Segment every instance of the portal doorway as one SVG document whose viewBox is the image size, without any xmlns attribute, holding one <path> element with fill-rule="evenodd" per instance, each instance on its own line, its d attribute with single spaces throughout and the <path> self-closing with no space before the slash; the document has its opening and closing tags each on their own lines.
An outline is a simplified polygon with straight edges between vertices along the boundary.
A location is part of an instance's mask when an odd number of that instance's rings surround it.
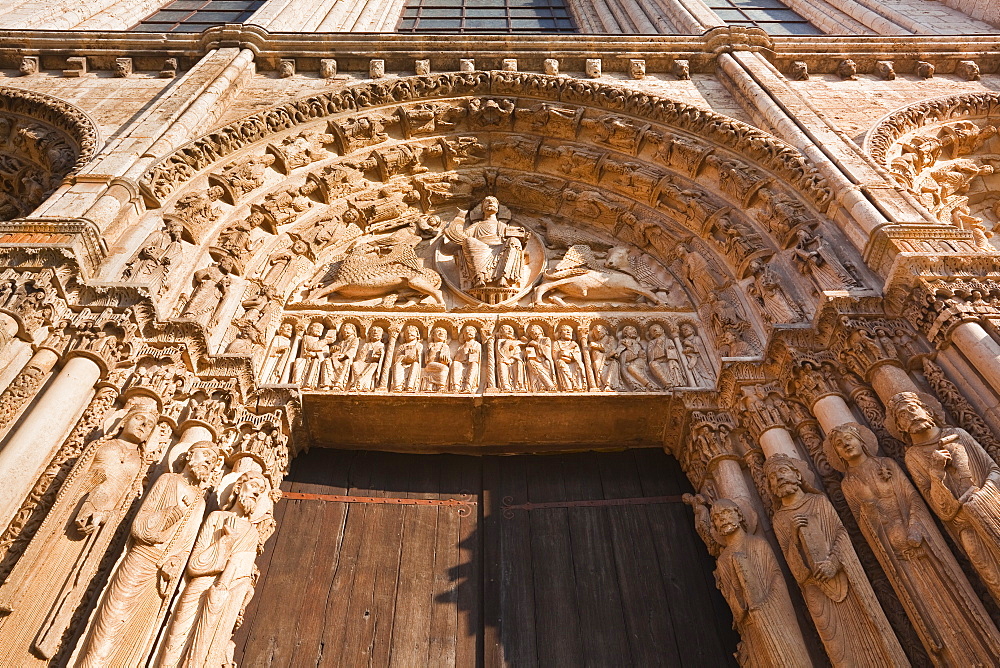
<svg viewBox="0 0 1000 668">
<path fill-rule="evenodd" d="M 296 457 L 276 511 L 278 530 L 259 559 L 261 578 L 236 638 L 238 664 L 248 668 L 278 667 L 427 666 L 733 666 L 736 637 L 729 609 L 713 585 L 712 561 L 696 534 L 689 510 L 679 499 L 691 487 L 674 459 L 655 449 L 549 455 L 496 456 L 418 455 L 316 448 Z"/>
</svg>

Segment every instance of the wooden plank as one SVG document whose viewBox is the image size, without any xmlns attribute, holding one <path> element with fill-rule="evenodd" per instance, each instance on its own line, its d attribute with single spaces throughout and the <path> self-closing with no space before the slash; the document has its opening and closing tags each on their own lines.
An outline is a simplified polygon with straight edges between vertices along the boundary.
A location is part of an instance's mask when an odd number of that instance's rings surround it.
<svg viewBox="0 0 1000 668">
<path fill-rule="evenodd" d="M 730 610 L 716 587 L 712 571 L 714 563 L 695 531 L 692 511 L 685 504 L 666 504 L 647 508 L 651 537 L 657 550 L 661 580 L 667 593 L 673 624 L 682 661 L 687 665 L 735 665 L 734 653 L 739 637 L 733 630 Z M 637 450 L 633 452 L 644 495 L 675 495 L 693 491 L 676 461 L 661 452 L 649 450 Z M 688 629 L 696 629 L 698 633 L 691 633 Z"/>
<path fill-rule="evenodd" d="M 486 668 L 502 668 L 504 664 L 504 654 L 500 635 L 502 570 L 501 563 L 502 548 L 501 543 L 501 473 L 500 464 L 497 457 L 487 457 L 482 460 L 482 492 L 480 496 L 480 504 L 482 509 L 480 528 L 482 539 L 480 543 L 483 585 L 482 590 L 482 639 L 483 650 L 482 665 Z"/>
<path fill-rule="evenodd" d="M 301 577 L 302 572 L 311 570 L 316 554 L 317 532 L 310 530 L 324 515 L 322 508 L 312 502 L 289 500 L 285 511 L 281 545 L 276 548 L 281 558 L 272 558 L 267 585 L 269 590 L 263 593 L 264 609 L 257 613 L 262 622 L 252 635 L 243 664 L 251 667 L 289 664 L 298 640 L 296 628 L 299 612 L 298 606 L 302 599 L 312 594 L 309 590 L 309 579 Z M 312 491 L 321 486 L 293 481 L 289 491 Z M 284 555 L 299 554 L 299 559 L 291 560 Z"/>
<path fill-rule="evenodd" d="M 368 538 L 367 506 L 356 504 L 348 504 L 344 532 L 337 566 L 327 599 L 327 604 L 324 614 L 326 618 L 334 621 L 325 628 L 322 639 L 324 651 L 321 659 L 317 664 L 317 668 L 341 668 L 341 658 L 346 640 L 348 612 L 352 596 L 355 578 L 363 545 Z M 370 452 L 358 452 L 352 461 L 348 475 L 348 495 L 371 494 L 375 470 Z"/>
<path fill-rule="evenodd" d="M 438 508 L 427 506 L 411 506 L 404 509 L 402 549 L 400 561 L 389 665 L 404 668 L 424 665 L 428 654 L 433 590 L 433 555 L 436 537 Z M 439 499 L 441 456 L 422 456 L 412 461 L 411 470 L 408 498 Z M 457 512 L 447 507 L 444 512 Z"/>
<path fill-rule="evenodd" d="M 650 577 L 660 572 L 655 548 L 649 535 L 650 528 L 645 506 L 615 506 L 603 508 L 609 520 L 624 614 L 630 642 L 633 666 L 681 665 L 665 591 L 658 577 Z M 595 464 L 600 472 L 606 498 L 626 498 L 643 496 L 633 458 L 625 452 L 602 455 Z"/>
<path fill-rule="evenodd" d="M 505 666 L 529 668 L 538 664 L 535 640 L 535 610 L 531 544 L 531 532 L 529 512 L 514 512 L 502 519 L 500 530 L 501 567 L 500 638 Z M 499 459 L 501 467 L 501 495 L 513 504 L 526 502 L 528 498 L 527 468 L 529 457 L 505 457 Z"/>
<path fill-rule="evenodd" d="M 634 665 L 626 629 L 622 598 L 619 587 L 611 528 L 604 508 L 577 507 L 567 510 L 578 609 L 580 618 L 580 636 L 588 664 L 597 666 Z M 567 500 L 595 500 L 604 498 L 599 466 L 603 460 L 601 455 L 576 455 L 565 458 L 562 469 L 562 477 Z"/>
<path fill-rule="evenodd" d="M 477 505 L 473 512 L 459 516 L 459 557 L 458 572 L 460 579 L 458 586 L 458 631 L 456 649 L 456 666 L 482 666 L 483 647 L 482 624 L 482 567 L 481 562 L 482 554 L 479 527 L 481 507 Z M 478 499 L 482 486 L 481 459 L 462 457 L 460 465 L 462 473 L 462 486 L 459 494 L 469 494 Z"/>
<path fill-rule="evenodd" d="M 392 635 L 396 608 L 404 532 L 404 515 L 410 507 L 386 505 L 378 505 L 376 515 L 377 521 L 372 539 L 376 541 L 379 549 L 374 558 L 375 574 L 370 632 L 372 640 L 371 651 L 366 666 L 387 666 L 390 662 Z M 405 498 L 407 489 L 413 484 L 412 472 L 419 455 L 402 456 L 384 453 L 380 465 L 388 475 L 382 495 L 386 498 Z"/>
<path fill-rule="evenodd" d="M 536 647 L 539 664 L 546 666 L 577 666 L 585 663 L 579 627 L 578 609 L 573 572 L 572 549 L 569 537 L 568 510 L 564 508 L 534 510 L 530 512 L 532 568 L 534 580 Z M 558 471 L 562 463 L 562 456 L 548 456 L 539 458 L 528 467 L 528 481 L 529 501 L 540 502 L 563 500 L 566 494 Z"/>
<path fill-rule="evenodd" d="M 433 567 L 433 604 L 430 611 L 431 622 L 426 666 L 443 667 L 456 666 L 457 641 L 459 632 L 458 604 L 460 581 L 459 563 L 460 517 L 453 509 L 441 507 L 436 509 L 437 518 Z M 442 462 L 440 472 L 440 497 L 451 497 L 458 493 L 462 486 L 462 473 L 460 459 L 449 459 Z"/>
<path fill-rule="evenodd" d="M 347 518 L 348 504 L 336 502 L 309 501 L 321 511 L 315 524 L 303 528 L 317 536 L 311 567 L 308 571 L 300 571 L 300 577 L 309 583 L 307 595 L 298 602 L 295 648 L 289 666 L 317 665 L 324 654 L 323 635 L 328 619 L 332 580 L 337 568 Z M 347 489 L 347 470 L 354 457 L 345 451 L 322 451 L 317 448 L 316 466 L 304 478 L 323 481 L 315 485 L 303 485 L 302 492 L 325 494 L 345 494 Z M 288 556 L 294 562 L 294 556 Z"/>
</svg>

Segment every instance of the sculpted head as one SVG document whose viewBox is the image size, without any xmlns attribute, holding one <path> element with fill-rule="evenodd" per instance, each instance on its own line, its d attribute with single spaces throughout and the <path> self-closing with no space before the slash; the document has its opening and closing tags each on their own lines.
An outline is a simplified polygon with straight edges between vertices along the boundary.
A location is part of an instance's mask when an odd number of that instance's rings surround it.
<svg viewBox="0 0 1000 668">
<path fill-rule="evenodd" d="M 511 339 L 515 337 L 515 333 L 513 328 L 510 324 L 501 325 L 499 332 L 501 337 L 507 339 Z"/>
<path fill-rule="evenodd" d="M 679 330 L 682 336 L 686 338 L 695 335 L 696 331 L 693 325 L 685 322 L 680 325 Z"/>
<path fill-rule="evenodd" d="M 384 331 L 380 326 L 373 326 L 369 329 L 368 336 L 368 341 L 373 342 L 381 341 Z"/>
<path fill-rule="evenodd" d="M 533 340 L 541 339 L 544 335 L 544 331 L 542 327 L 538 324 L 534 324 L 529 327 L 528 331 L 529 337 Z"/>
<path fill-rule="evenodd" d="M 307 334 L 318 337 L 323 335 L 324 330 L 324 326 L 321 322 L 315 321 L 309 325 Z"/>
<path fill-rule="evenodd" d="M 293 333 L 293 325 L 288 322 L 284 322 L 279 328 L 277 334 L 284 337 L 291 337 Z"/>
<path fill-rule="evenodd" d="M 937 427 L 937 423 L 931 410 L 921 399 L 917 393 L 911 392 L 900 392 L 891 397 L 888 407 L 888 411 L 900 431 L 911 436 L 933 431 Z"/>
<path fill-rule="evenodd" d="M 129 442 L 138 444 L 145 443 L 151 436 L 159 418 L 159 413 L 150 406 L 143 404 L 131 408 L 122 420 L 118 438 Z"/>
<path fill-rule="evenodd" d="M 350 339 L 357 338 L 357 327 L 352 323 L 345 323 L 341 329 L 341 339 Z"/>
<path fill-rule="evenodd" d="M 476 340 L 478 332 L 474 325 L 466 325 L 462 331 L 462 340 L 467 342 Z"/>
<path fill-rule="evenodd" d="M 622 338 L 638 338 L 638 332 L 635 326 L 628 325 L 623 328 L 622 333 Z"/>
<path fill-rule="evenodd" d="M 212 441 L 200 441 L 191 445 L 181 457 L 185 469 L 189 470 L 197 482 L 206 483 L 210 481 L 220 466 L 223 458 L 221 449 Z"/>
<path fill-rule="evenodd" d="M 564 324 L 559 327 L 558 332 L 559 338 L 565 341 L 570 341 L 573 337 L 573 331 L 571 326 Z"/>
<path fill-rule="evenodd" d="M 447 330 L 443 327 L 435 327 L 432 332 L 432 340 L 436 342 L 448 342 L 448 334 Z"/>
<path fill-rule="evenodd" d="M 166 222 L 165 228 L 168 235 L 173 241 L 180 241 L 184 230 L 183 225 L 178 219 L 171 219 Z"/>
<path fill-rule="evenodd" d="M 245 516 L 251 515 L 256 508 L 258 502 L 268 491 L 268 482 L 262 473 L 255 471 L 247 471 L 241 475 L 234 484 L 230 499 L 230 503 L 227 509 L 235 511 Z"/>
<path fill-rule="evenodd" d="M 604 325 L 598 324 L 593 326 L 592 331 L 592 338 L 599 340 L 604 339 L 609 334 L 607 329 Z"/>
<path fill-rule="evenodd" d="M 803 481 L 801 473 L 793 460 L 785 454 L 774 454 L 764 462 L 764 471 L 770 492 L 777 498 L 782 498 L 793 495 L 803 487 Z"/>
<path fill-rule="evenodd" d="M 497 198 L 492 196 L 488 196 L 483 201 L 481 206 L 483 215 L 485 217 L 499 213 L 499 202 Z"/>
<path fill-rule="evenodd" d="M 413 325 L 408 325 L 404 331 L 404 339 L 409 342 L 417 341 L 420 337 L 420 331 L 417 326 Z"/>
<path fill-rule="evenodd" d="M 729 499 L 720 499 L 711 505 L 710 517 L 713 529 L 718 536 L 723 537 L 729 536 L 741 529 L 745 531 L 747 528 L 746 520 L 738 504 Z"/>
<path fill-rule="evenodd" d="M 662 337 L 664 335 L 664 331 L 663 326 L 657 323 L 653 323 L 649 328 L 648 333 L 650 339 L 654 339 Z"/>
<path fill-rule="evenodd" d="M 843 472 L 849 468 L 863 463 L 868 457 L 877 455 L 877 439 L 873 432 L 857 423 L 852 422 L 836 426 L 831 430 L 824 443 L 825 453 L 830 464 L 835 468 Z"/>
</svg>

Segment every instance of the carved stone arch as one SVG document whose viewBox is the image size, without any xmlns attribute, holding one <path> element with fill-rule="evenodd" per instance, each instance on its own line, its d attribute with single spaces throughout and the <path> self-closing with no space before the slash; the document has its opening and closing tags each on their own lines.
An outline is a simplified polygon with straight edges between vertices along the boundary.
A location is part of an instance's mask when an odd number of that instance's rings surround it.
<svg viewBox="0 0 1000 668">
<path fill-rule="evenodd" d="M 865 140 L 864 148 L 880 165 L 888 169 L 894 180 L 907 190 L 942 224 L 970 232 L 978 250 L 997 251 L 996 240 L 990 242 L 994 229 L 1000 222 L 1000 138 L 995 120 L 1000 112 L 1000 93 L 974 93 L 932 99 L 912 104 L 890 113 L 877 122 Z"/>
<path fill-rule="evenodd" d="M 277 313 L 314 308 L 337 312 L 345 307 L 305 303 L 310 283 L 330 283 L 344 253 L 405 227 L 437 248 L 446 243 L 442 229 L 475 215 L 485 196 L 493 195 L 531 230 L 524 242 L 545 250 L 538 277 L 557 266 L 576 244 L 605 253 L 619 245 L 629 248 L 619 268 L 678 285 L 682 308 L 707 331 L 690 333 L 689 357 L 717 363 L 719 357 L 753 357 L 761 353 L 770 325 L 801 321 L 806 315 L 794 306 L 806 295 L 782 294 L 768 266 L 789 275 L 799 231 L 814 234 L 830 201 L 829 187 L 796 150 L 754 127 L 689 105 L 595 82 L 522 73 L 482 72 L 408 78 L 362 85 L 294 101 L 216 129 L 157 162 L 140 181 L 148 205 L 163 211 L 148 214 L 183 227 L 183 236 L 225 267 L 232 289 L 218 322 L 232 321 L 227 334 L 217 332 L 213 348 L 269 354 L 263 342 L 285 322 Z M 403 311 L 427 314 L 470 305 L 434 296 L 458 293 L 444 272 L 403 305 Z M 683 350 L 689 328 L 668 319 L 666 329 L 676 334 L 672 344 Z M 197 253 L 185 253 L 177 277 L 205 265 Z M 636 292 L 640 310 L 654 311 L 664 302 Z M 197 287 L 176 279 L 166 301 Z M 684 384 L 703 387 L 711 373 L 687 374 Z M 301 350 L 304 323 L 292 338 L 290 356 Z M 574 309 L 546 304 L 540 309 L 552 314 Z M 605 304 L 613 314 L 633 307 Z M 479 327 L 483 340 L 498 330 Z M 420 261 L 436 262 L 431 248 Z M 336 338 L 337 324 L 329 324 L 327 335 Z"/>
<path fill-rule="evenodd" d="M 0 220 L 8 220 L 28 215 L 57 188 L 64 178 L 80 170 L 94 155 L 98 148 L 99 134 L 95 123 L 87 114 L 75 106 L 58 98 L 45 94 L 0 86 L 0 201 Z"/>
</svg>

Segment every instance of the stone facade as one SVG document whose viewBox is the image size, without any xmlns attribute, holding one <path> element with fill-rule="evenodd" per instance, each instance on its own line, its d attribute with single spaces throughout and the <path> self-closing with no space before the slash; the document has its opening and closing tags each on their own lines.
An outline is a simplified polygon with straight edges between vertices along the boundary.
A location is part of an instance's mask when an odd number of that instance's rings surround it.
<svg viewBox="0 0 1000 668">
<path fill-rule="evenodd" d="M 996 665 L 1000 650 L 1000 529 L 1000 77 L 995 2 L 791 0 L 788 5 L 832 36 L 788 37 L 727 25 L 699 0 L 569 2 L 581 34 L 565 36 L 357 35 L 392 30 L 403 3 L 270 0 L 244 25 L 221 25 L 202 34 L 125 32 L 164 2 L 99 0 L 59 3 L 19 0 L 0 10 L 0 625 L 0 654 L 20 665 L 231 665 L 230 637 L 255 586 L 253 560 L 275 528 L 273 508 L 292 457 L 310 445 L 439 452 L 536 452 L 582 442 L 662 447 L 679 460 L 697 494 L 688 496 L 742 638 L 742 665 L 803 665 L 824 655 L 835 665 Z M 222 587 L 231 595 L 211 611 L 199 598 Z M 533 426 L 504 419 L 514 410 L 535 417 Z M 802 599 L 802 630 L 787 627 Z"/>
</svg>

